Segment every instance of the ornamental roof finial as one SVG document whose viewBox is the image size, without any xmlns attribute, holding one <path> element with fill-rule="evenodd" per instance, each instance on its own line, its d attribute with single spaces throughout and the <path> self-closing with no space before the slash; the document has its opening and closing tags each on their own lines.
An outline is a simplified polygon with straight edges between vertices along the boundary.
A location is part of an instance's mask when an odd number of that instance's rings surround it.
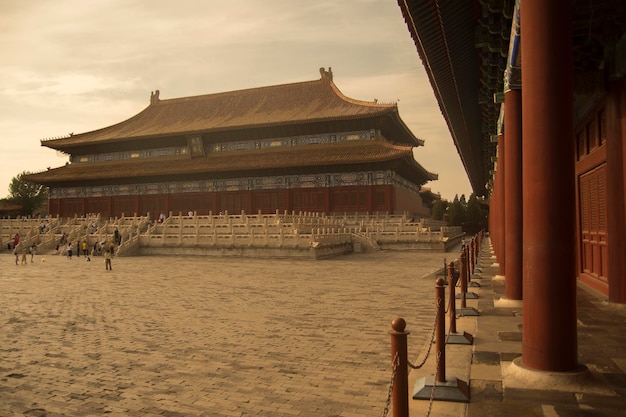
<svg viewBox="0 0 626 417">
<path fill-rule="evenodd" d="M 333 68 L 329 67 L 327 72 L 324 68 L 325 67 L 321 67 L 320 70 L 321 78 L 322 80 L 326 79 L 330 81 L 332 81 L 333 77 L 332 73 L 332 69 Z"/>
<path fill-rule="evenodd" d="M 157 90 L 153 92 L 151 92 L 150 100 L 150 104 L 157 104 L 159 101 L 159 96 L 160 92 L 161 91 Z"/>
</svg>

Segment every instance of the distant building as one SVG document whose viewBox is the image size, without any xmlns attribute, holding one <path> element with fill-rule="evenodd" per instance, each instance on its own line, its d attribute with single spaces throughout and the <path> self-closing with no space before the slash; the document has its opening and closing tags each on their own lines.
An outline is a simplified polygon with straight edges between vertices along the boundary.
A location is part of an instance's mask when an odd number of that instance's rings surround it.
<svg viewBox="0 0 626 417">
<path fill-rule="evenodd" d="M 205 95 L 161 100 L 158 91 L 152 93 L 149 106 L 126 121 L 94 131 L 42 141 L 42 145 L 70 155 L 71 164 L 26 176 L 26 180 L 50 186 L 49 210 L 51 215 L 70 216 L 92 213 L 113 216 L 150 213 L 155 218 L 161 213 L 249 212 L 304 211 L 330 213 L 387 211 L 391 213 L 406 212 L 418 215 L 429 215 L 420 195 L 420 186 L 438 177 L 422 167 L 413 157 L 413 148 L 424 144 L 409 129 L 399 116 L 397 105 L 355 100 L 343 95 L 333 83 L 331 70 L 322 68 L 318 80 Z"/>
<path fill-rule="evenodd" d="M 4 215 L 8 213 L 16 213 L 20 211 L 22 207 L 21 205 L 17 204 L 6 199 L 1 199 L 0 202 L 0 215 Z"/>
</svg>

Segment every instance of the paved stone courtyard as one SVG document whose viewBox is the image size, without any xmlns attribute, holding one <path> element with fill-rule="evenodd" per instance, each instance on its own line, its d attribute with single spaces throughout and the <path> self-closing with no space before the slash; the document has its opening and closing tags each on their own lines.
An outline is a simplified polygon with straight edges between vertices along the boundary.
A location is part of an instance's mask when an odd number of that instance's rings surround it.
<svg viewBox="0 0 626 417">
<path fill-rule="evenodd" d="M 399 315 L 409 322 L 409 360 L 413 360 L 431 332 L 434 319 L 434 274 L 448 253 L 378 252 L 370 254 L 357 254 L 321 261 L 238 259 L 194 257 L 141 257 L 113 258 L 113 271 L 106 271 L 101 256 L 88 262 L 84 257 L 36 256 L 33 263 L 15 266 L 15 258 L 7 253 L 0 256 L 0 416 L 316 416 L 380 416 L 384 409 L 390 382 L 390 321 Z"/>
</svg>

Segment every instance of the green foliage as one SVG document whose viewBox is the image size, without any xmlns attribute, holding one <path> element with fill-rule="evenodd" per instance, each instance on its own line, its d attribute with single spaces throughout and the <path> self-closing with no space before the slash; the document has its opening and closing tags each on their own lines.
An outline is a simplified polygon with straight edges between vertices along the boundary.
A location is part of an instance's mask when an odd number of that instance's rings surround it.
<svg viewBox="0 0 626 417">
<path fill-rule="evenodd" d="M 24 180 L 23 177 L 28 172 L 23 172 L 12 179 L 9 188 L 9 194 L 8 201 L 20 206 L 21 208 L 16 215 L 26 216 L 40 214 L 39 212 L 46 203 L 48 196 L 48 188 L 42 185 L 29 182 Z"/>
<path fill-rule="evenodd" d="M 437 199 L 433 204 L 431 217 L 435 220 L 443 220 L 446 210 L 447 206 L 447 202 L 441 201 L 443 200 Z"/>
<path fill-rule="evenodd" d="M 447 209 L 448 219 L 448 225 L 453 226 L 459 226 L 463 225 L 465 218 L 465 208 L 459 198 L 456 194 L 452 204 L 448 205 L 448 211 Z"/>
<path fill-rule="evenodd" d="M 476 196 L 472 194 L 469 199 L 466 212 L 465 224 L 473 229 L 479 230 L 486 226 L 486 219 Z"/>
</svg>

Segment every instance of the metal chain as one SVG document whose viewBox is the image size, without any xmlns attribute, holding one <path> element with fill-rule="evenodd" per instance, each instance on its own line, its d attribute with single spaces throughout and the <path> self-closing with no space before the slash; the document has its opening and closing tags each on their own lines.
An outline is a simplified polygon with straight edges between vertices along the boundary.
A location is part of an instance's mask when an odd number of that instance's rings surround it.
<svg viewBox="0 0 626 417">
<path fill-rule="evenodd" d="M 437 353 L 436 368 L 435 375 L 433 379 L 433 384 L 429 401 L 429 406 L 425 417 L 429 417 L 432 410 L 432 407 L 434 400 L 435 391 L 437 380 L 436 374 L 437 375 L 440 364 L 441 354 L 440 352 Z"/>
<path fill-rule="evenodd" d="M 451 306 L 454 301 L 454 297 L 450 297 L 450 298 L 447 304 L 446 308 L 444 312 L 444 314 L 448 314 L 449 311 Z M 444 292 L 444 299 L 445 297 L 445 290 Z"/>
<path fill-rule="evenodd" d="M 437 324 L 437 315 L 436 313 L 430 336 L 426 341 L 422 351 L 428 345 L 424 359 L 417 365 L 416 365 L 407 360 L 408 366 L 413 369 L 419 369 L 425 364 L 431 352 Z M 393 361 L 392 375 L 385 407 L 382 414 L 382 417 L 387 417 L 388 414 L 393 393 L 393 387 L 396 374 L 399 363 L 398 352 L 396 352 Z M 439 369 L 441 357 L 441 352 L 437 352 L 435 376 L 433 380 L 433 385 L 431 392 L 428 409 L 425 417 L 429 417 L 432 410 L 432 406 L 434 401 L 434 397 L 436 386 L 436 376 Z M 452 302 L 455 302 L 454 298 L 450 297 L 446 311 L 447 313 Z M 443 345 L 447 345 L 450 334 L 450 330 L 448 330 L 448 334 Z M 438 310 L 442 301 L 438 299 L 436 310 Z"/>
<path fill-rule="evenodd" d="M 393 387 L 396 374 L 399 363 L 398 352 L 396 352 L 395 357 L 394 355 L 393 362 L 392 375 L 385 407 L 382 414 L 382 417 L 386 417 L 389 411 L 391 401 L 393 393 Z"/>
<path fill-rule="evenodd" d="M 408 365 L 413 369 L 418 369 L 422 367 L 428 359 L 430 352 L 432 348 L 434 335 L 436 328 L 437 316 L 435 313 L 435 319 L 432 327 L 432 331 L 429 337 L 426 341 L 422 349 L 422 353 L 427 344 L 428 347 L 426 353 L 422 361 L 417 365 L 412 364 L 411 362 L 407 360 Z M 438 300 L 437 310 L 439 308 L 440 302 L 442 300 Z"/>
</svg>

